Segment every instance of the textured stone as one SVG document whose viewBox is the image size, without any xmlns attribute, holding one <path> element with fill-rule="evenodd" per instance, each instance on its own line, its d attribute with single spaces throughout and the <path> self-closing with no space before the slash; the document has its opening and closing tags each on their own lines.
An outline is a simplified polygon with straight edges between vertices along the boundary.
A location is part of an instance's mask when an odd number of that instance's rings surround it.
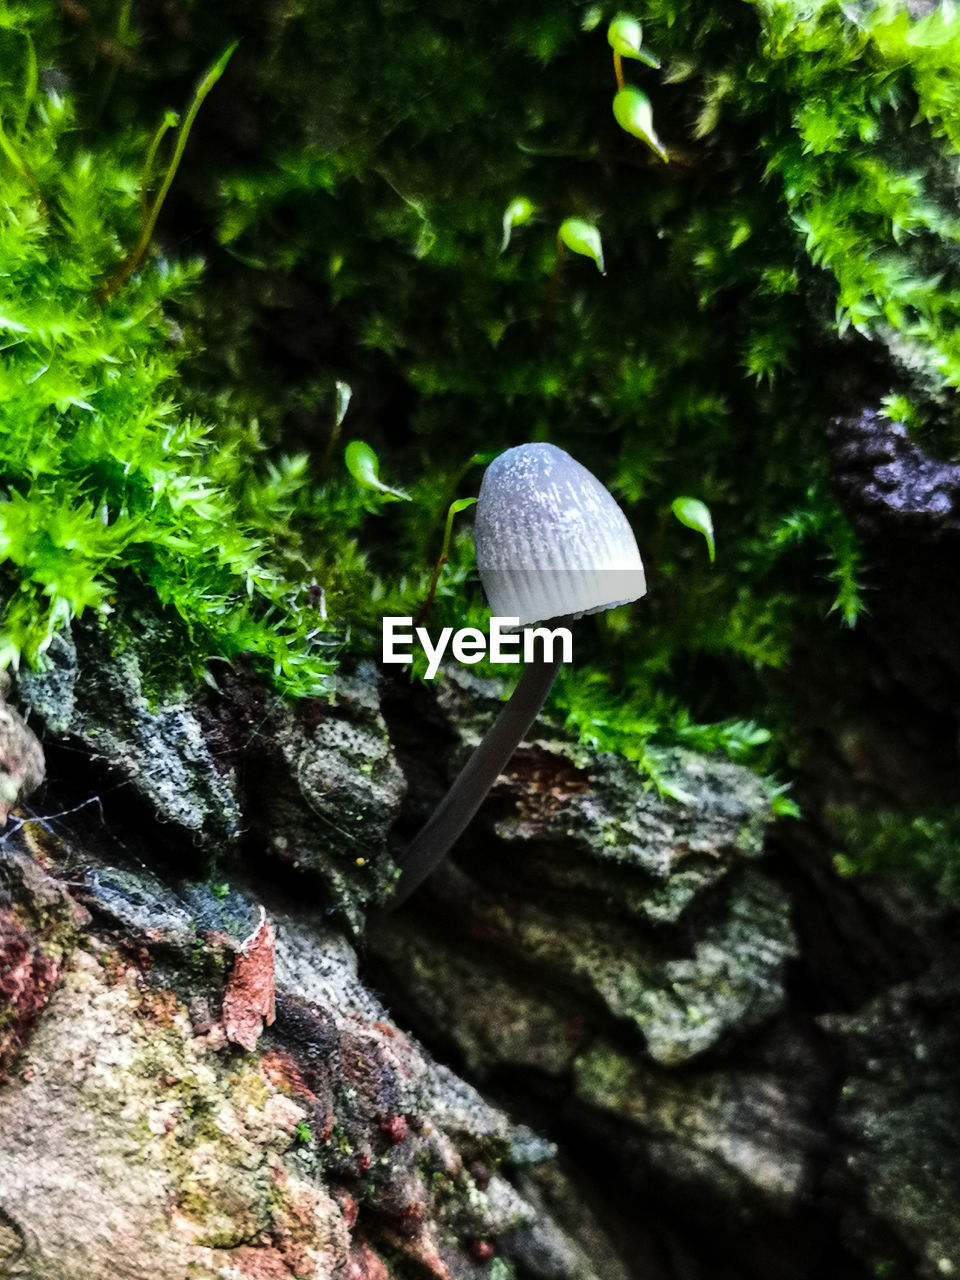
<svg viewBox="0 0 960 1280">
<path fill-rule="evenodd" d="M 42 749 L 36 735 L 23 718 L 6 700 L 10 682 L 6 672 L 0 672 L 0 828 L 6 823 L 9 813 L 41 785 L 45 774 L 45 763 Z"/>
<path fill-rule="evenodd" d="M 613 755 L 591 755 L 578 745 L 557 736 L 551 725 L 537 724 L 511 760 L 487 805 L 498 841 L 485 855 L 490 864 L 476 866 L 479 879 L 510 889 L 522 882 L 531 891 L 555 891 L 584 895 L 601 904 L 613 894 L 620 910 L 655 924 L 677 923 L 696 898 L 726 877 L 731 866 L 761 856 L 770 815 L 768 786 L 757 776 L 723 758 L 676 750 L 664 755 L 661 765 L 672 795 L 662 795 L 644 786 L 634 764 Z M 438 704 L 461 745 L 450 761 L 451 773 L 461 766 L 498 706 L 499 684 L 455 672 L 437 692 Z"/>
<path fill-rule="evenodd" d="M 851 1016 L 825 1015 L 821 1024 L 841 1042 L 847 1067 L 839 1098 L 838 1121 L 842 1137 L 832 1152 L 828 1185 L 844 1206 L 844 1227 L 857 1248 L 878 1272 L 903 1271 L 931 1280 L 960 1273 L 960 1127 L 960 977 L 947 966 L 937 965 L 921 979 L 898 985 Z"/>
<path fill-rule="evenodd" d="M 221 692 L 199 711 L 208 742 L 221 767 L 237 779 L 247 832 L 263 851 L 312 883 L 311 894 L 339 922 L 358 933 L 369 905 L 387 900 L 397 872 L 385 849 L 388 829 L 398 814 L 406 783 L 395 759 L 380 708 L 379 676 L 371 663 L 360 663 L 353 674 L 341 673 L 331 697 L 311 699 L 295 705 L 280 701 L 249 679 L 226 674 L 220 680 Z"/>
<path fill-rule="evenodd" d="M 385 725 L 376 704 L 376 672 L 368 663 L 355 679 L 340 681 L 333 703 L 308 719 L 285 716 L 274 734 L 274 745 L 279 757 L 269 785 L 259 791 L 263 820 L 270 824 L 269 848 L 271 853 L 298 868 L 318 872 L 354 929 L 362 927 L 364 904 L 385 899 L 393 884 L 393 867 L 377 856 L 385 845 L 389 827 L 396 817 L 405 791 L 404 778 L 395 761 Z"/>
<path fill-rule="evenodd" d="M 809 1094 L 822 1086 L 822 1073 L 808 1061 L 796 1077 L 776 1052 L 748 1066 L 751 1038 L 768 1033 L 787 1010 L 786 968 L 797 952 L 787 895 L 762 863 L 770 793 L 762 780 L 725 760 L 676 751 L 663 759 L 670 796 L 646 788 L 626 760 L 590 756 L 542 724 L 518 750 L 452 863 L 442 866 L 404 910 L 377 922 L 368 939 L 379 979 L 405 1017 L 482 1081 L 516 1080 L 546 1099 L 562 1098 L 563 1130 L 606 1152 L 621 1176 L 640 1185 L 651 1167 L 680 1195 L 727 1207 L 763 1204 L 769 1213 L 795 1213 L 809 1193 L 824 1141 Z M 449 761 L 453 772 L 496 706 L 481 682 L 457 678 L 437 694 L 448 724 L 463 746 Z M 524 1253 L 530 1237 L 520 1232 L 515 1248 L 533 1274 L 550 1275 L 552 1265 L 585 1266 L 544 1237 L 537 1265 Z"/>
<path fill-rule="evenodd" d="M 22 699 L 43 722 L 48 731 L 57 734 L 68 732 L 75 714 L 75 691 L 77 676 L 77 652 L 68 627 L 53 635 L 44 655 L 42 665 L 35 670 L 25 669 L 20 673 L 18 684 Z"/>
<path fill-rule="evenodd" d="M 311 1275 L 340 1280 L 385 1280 L 415 1274 L 461 1280 L 625 1280 L 630 1274 L 707 1276 L 706 1249 L 746 1277 L 833 1274 L 824 1261 L 845 1250 L 835 1274 L 861 1280 L 861 1263 L 893 1264 L 895 1276 L 946 1274 L 954 1259 L 950 1010 L 931 987 L 815 1029 L 804 1011 L 803 985 L 811 976 L 793 934 L 797 876 L 765 851 L 770 792 L 764 782 L 726 761 L 678 751 L 663 760 L 668 793 L 656 795 L 627 762 L 591 755 L 542 723 L 511 763 L 456 855 L 394 917 L 378 920 L 359 955 L 344 935 L 391 886 L 394 868 L 385 847 L 405 789 L 381 709 L 377 674 L 363 669 L 329 700 L 287 706 L 240 673 L 218 673 L 219 691 L 178 704 L 200 735 L 157 736 L 181 762 L 166 777 L 198 775 L 183 809 L 141 777 L 135 818 L 115 810 L 66 844 L 35 823 L 9 832 L 0 859 L 0 918 L 11 927 L 4 989 L 18 1038 L 9 1040 L 10 1079 L 0 1091 L 0 1271 L 29 1280 L 204 1276 L 242 1280 Z M 452 774 L 498 705 L 494 685 L 466 676 L 420 694 L 434 705 L 413 727 L 426 741 L 453 744 L 407 767 L 417 816 L 441 769 Z M 55 698 L 44 712 L 50 744 L 81 745 L 92 792 L 104 767 L 123 786 L 132 747 L 112 704 L 86 685 L 101 669 L 81 654 L 60 720 Z M 263 920 L 276 932 L 271 964 L 259 957 L 247 1054 L 230 1045 L 230 982 Z M 187 880 L 198 837 L 189 822 L 222 785 L 244 838 L 242 862 L 228 820 L 201 816 L 200 843 L 219 855 L 206 880 Z M 820 915 L 857 892 L 835 881 L 818 883 L 800 936 L 822 935 Z M 523 1106 L 544 1132 L 520 1125 L 477 1093 L 476 1082 Z M 422 1033 L 470 1079 L 434 1061 L 403 1027 Z M 277 982 L 276 1023 L 265 1027 L 267 976 Z"/>
<path fill-rule="evenodd" d="M 938 788 L 950 804 L 957 801 L 955 737 L 960 716 L 960 651 L 955 640 L 960 629 L 960 594 L 956 589 L 956 568 L 960 555 L 960 465 L 928 456 L 901 424 L 890 422 L 870 408 L 834 421 L 830 428 L 832 479 L 844 508 L 861 541 L 864 566 L 868 566 L 866 603 L 869 641 L 880 648 L 879 656 L 861 642 L 855 685 L 865 685 L 864 700 L 875 724 L 870 736 L 895 739 L 906 732 L 912 739 L 909 758 L 900 764 L 901 772 L 921 778 L 942 771 L 942 721 L 952 717 L 951 767 L 946 782 Z M 916 700 L 907 713 L 903 690 Z M 915 756 L 928 753 L 931 758 L 918 763 Z"/>
<path fill-rule="evenodd" d="M 553 1147 L 491 1106 L 458 1075 L 434 1062 L 358 980 L 356 954 L 321 912 L 288 907 L 274 920 L 254 898 L 236 888 L 215 894 L 209 885 L 165 882 L 144 868 L 126 870 L 101 863 L 95 850 L 61 847 L 52 839 L 45 848 L 46 873 L 23 851 L 7 849 L 0 860 L 0 878 L 12 907 L 0 906 L 1 994 L 18 1014 L 18 1039 L 10 1042 L 10 1080 L 0 1090 L 0 1255 L 10 1280 L 138 1280 L 212 1280 L 299 1276 L 325 1280 L 390 1280 L 412 1267 L 449 1280 L 476 1280 L 480 1259 L 494 1260 L 501 1239 L 540 1225 L 545 1238 L 564 1240 L 563 1231 L 520 1194 L 502 1170 L 553 1157 Z M 278 978 L 277 1021 L 261 1030 L 274 974 Z M 65 860 L 72 867 L 68 891 L 51 874 Z M 244 965 L 253 966 L 250 983 L 237 979 Z M 250 1051 L 238 1054 L 231 1037 Z"/>
<path fill-rule="evenodd" d="M 241 827 L 234 781 L 217 768 L 206 743 L 200 722 L 186 697 L 173 691 L 166 700 L 152 706 L 144 690 L 138 650 L 131 640 L 112 652 L 97 633 L 79 627 L 75 632 L 77 649 L 65 636 L 59 638 L 51 665 L 25 678 L 22 692 L 51 733 L 81 745 L 91 758 L 122 778 L 129 791 L 144 803 L 157 820 L 180 830 L 196 847 L 208 851 L 233 844 Z"/>
<path fill-rule="evenodd" d="M 13 849 L 0 850 L 0 1082 L 6 1079 L 6 1073 L 28 1040 L 59 980 L 63 965 L 75 943 L 78 929 L 89 922 L 88 914 L 73 902 L 60 885 L 40 868 L 31 857 Z"/>
<path fill-rule="evenodd" d="M 866 532 L 900 528 L 934 537 L 947 533 L 960 533 L 960 465 L 939 461 L 926 454 L 910 437 L 904 424 L 890 421 L 875 411 L 867 408 L 858 415 L 835 419 L 829 427 L 835 483 L 846 503 L 854 512 L 858 523 Z"/>
<path fill-rule="evenodd" d="M 31 1280 L 91 1280 L 108 1275 L 119 1280 L 180 1280 L 187 1271 L 199 1280 L 217 1280 L 235 1263 L 234 1250 L 256 1243 L 257 1251 L 297 1263 L 297 1274 L 325 1277 L 346 1259 L 348 1236 L 338 1205 L 311 1179 L 305 1177 L 290 1154 L 302 1108 L 285 1100 L 257 1068 L 210 1055 L 204 1042 L 193 1040 L 186 1015 L 174 1004 L 171 1017 L 157 1025 L 135 981 L 113 981 L 107 955 L 79 953 L 19 1065 L 18 1079 L 0 1096 L 0 1209 L 23 1243 L 9 1274 Z"/>
<path fill-rule="evenodd" d="M 0 1030 L 0 1080 L 5 1073 L 6 1068 L 17 1054 L 32 1030 L 58 979 L 60 966 L 56 960 L 44 954 L 33 935 L 8 909 L 0 907 Z"/>
<path fill-rule="evenodd" d="M 611 1043 L 595 1042 L 575 1062 L 575 1102 L 593 1112 L 606 1112 L 612 1125 L 634 1127 L 641 1136 L 644 1155 L 663 1176 L 686 1187 L 689 1193 L 708 1188 L 714 1197 L 720 1189 L 731 1203 L 746 1203 L 757 1197 L 785 1210 L 796 1204 L 810 1182 L 814 1158 L 822 1147 L 822 1138 L 792 1077 L 761 1070 L 702 1070 L 677 1076 L 653 1070 Z"/>
</svg>

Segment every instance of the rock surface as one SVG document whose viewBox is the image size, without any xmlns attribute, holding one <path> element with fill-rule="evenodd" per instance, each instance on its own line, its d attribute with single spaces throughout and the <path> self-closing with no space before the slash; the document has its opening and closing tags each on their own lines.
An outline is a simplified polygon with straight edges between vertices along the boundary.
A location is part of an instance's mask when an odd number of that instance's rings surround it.
<svg viewBox="0 0 960 1280">
<path fill-rule="evenodd" d="M 910 1220 L 910 1197 L 923 1194 L 939 1230 L 950 1211 L 951 1195 L 926 1188 L 907 1151 L 908 1124 L 901 1129 L 895 1158 L 906 1173 L 901 1220 L 892 1231 L 882 1196 L 851 1180 L 848 1145 L 836 1140 L 852 1063 L 863 1051 L 844 1039 L 854 1028 L 838 1021 L 828 1042 L 808 1022 L 805 985 L 822 958 L 818 935 L 827 920 L 842 922 L 843 947 L 892 953 L 911 942 L 882 934 L 893 905 L 878 898 L 859 905 L 857 891 L 820 875 L 799 893 L 794 867 L 771 858 L 764 839 L 770 801 L 758 779 L 727 762 L 677 753 L 668 765 L 670 790 L 689 799 L 679 802 L 643 789 L 625 761 L 589 759 L 541 723 L 515 757 L 471 835 L 401 914 L 378 921 L 369 938 L 377 978 L 407 1022 L 498 1096 L 520 1095 L 563 1147 L 604 1153 L 595 1175 L 613 1196 L 624 1185 L 656 1206 L 634 1219 L 645 1224 L 630 1246 L 641 1251 L 651 1238 L 674 1258 L 663 1274 L 712 1275 L 717 1257 L 727 1251 L 734 1276 L 861 1276 L 877 1261 L 876 1233 L 901 1242 L 882 1256 L 910 1262 L 888 1274 L 910 1275 L 918 1235 L 951 1266 L 960 1233 L 934 1234 L 931 1222 Z M 440 696 L 452 774 L 474 741 L 494 690 L 473 679 L 453 678 Z M 932 1055 L 942 1076 L 960 1045 L 960 1026 L 945 1027 Z M 873 1015 L 886 1035 L 894 1036 L 892 1011 L 885 1005 Z M 925 1093 L 923 1073 L 904 1069 L 910 1087 Z M 753 1225 L 745 1238 L 731 1225 L 744 1219 Z M 820 920 L 808 916 L 816 893 Z M 852 964 L 837 948 L 835 966 Z M 951 1157 L 933 1140 L 941 1162 Z"/>
<path fill-rule="evenodd" d="M 5 824 L 11 810 L 33 793 L 42 782 L 45 774 L 45 762 L 41 746 L 36 736 L 17 711 L 7 703 L 6 696 L 9 691 L 10 679 L 6 672 L 0 672 L 0 826 Z"/>
<path fill-rule="evenodd" d="M 927 1278 L 960 1274 L 960 1251 L 956 1206 L 960 1200 L 960 1061 L 956 1055 L 960 1029 L 960 974 L 941 962 L 919 980 L 898 985 L 852 1015 L 823 1017 L 824 1028 L 843 1043 L 847 1071 L 838 1106 L 841 1158 L 834 1163 L 832 1190 L 845 1206 L 845 1228 L 878 1274 L 908 1270 Z"/>
<path fill-rule="evenodd" d="M 960 598 L 956 590 L 956 567 L 960 553 L 960 466 L 933 459 L 910 437 L 902 424 L 890 422 L 871 409 L 834 421 L 829 432 L 834 485 L 862 543 L 868 574 L 869 626 L 898 684 L 912 692 L 931 713 L 960 719 L 960 656 L 956 643 L 960 617 Z"/>
<path fill-rule="evenodd" d="M 0 1274 L 34 1280 L 328 1277 L 332 1280 L 651 1280 L 783 1280 L 945 1275 L 959 1263 L 952 1154 L 958 1035 L 942 975 L 890 986 L 882 971 L 846 989 L 846 1006 L 825 1015 L 820 993 L 832 976 L 819 920 L 829 920 L 847 948 L 887 948 L 854 888 L 769 852 L 770 792 L 755 776 L 723 760 L 678 752 L 665 763 L 671 796 L 657 796 L 624 761 L 588 755 L 544 722 L 517 754 L 456 855 L 396 915 L 376 915 L 358 949 L 355 940 L 368 909 L 387 898 L 395 871 L 387 849 L 407 785 L 411 791 L 399 830 L 416 825 L 497 708 L 497 687 L 463 676 L 426 691 L 394 688 L 382 706 L 376 673 L 361 668 L 329 703 L 282 707 L 240 674 L 222 676 L 218 693 L 149 703 L 128 657 L 106 676 L 111 657 L 83 634 L 46 677 L 25 687 L 54 767 L 39 812 L 13 821 L 0 846 L 0 1067 Z M 82 803 L 84 781 L 99 794 L 99 805 Z"/>
<path fill-rule="evenodd" d="M 4 1001 L 0 1062 L 6 1073 L 0 1103 L 0 1274 L 35 1280 L 76 1280 L 310 1276 L 376 1280 L 412 1272 L 454 1280 L 490 1274 L 501 1238 L 531 1230 L 551 1239 L 569 1280 L 599 1280 L 557 1222 L 525 1198 L 504 1174 L 552 1157 L 552 1145 L 489 1104 L 406 1035 L 358 976 L 357 955 L 341 928 L 359 908 L 329 912 L 338 849 L 326 826 L 311 821 L 324 803 L 345 822 L 348 796 L 366 804 L 357 832 L 388 885 L 394 873 L 383 852 L 383 834 L 403 786 L 379 717 L 372 671 L 343 688 L 332 705 L 298 721 L 291 708 L 270 707 L 270 732 L 249 732 L 250 756 L 235 746 L 255 696 L 245 686 L 234 699 L 149 704 L 141 691 L 135 657 L 128 655 L 110 673 L 106 701 L 97 693 L 111 659 L 86 637 L 75 654 L 64 644 L 49 677 L 26 682 L 35 716 L 43 712 L 51 751 L 82 748 L 92 782 L 129 773 L 137 802 L 112 806 L 105 790 L 100 825 L 81 807 L 48 806 L 56 817 L 24 818 L 5 835 L 0 860 L 0 996 Z M 277 840 L 304 842 L 297 892 L 272 883 L 270 847 L 258 859 L 241 856 L 239 807 L 260 802 L 250 824 L 259 833 L 268 805 Z M 179 846 L 213 848 L 220 832 L 219 872 L 203 881 L 185 877 Z M 273 794 L 245 779 L 252 759 L 288 765 Z M 193 790 L 180 797 L 175 779 L 190 776 Z M 154 753 L 162 777 L 149 777 Z"/>
<path fill-rule="evenodd" d="M 9 912 L 45 912 L 59 930 L 24 931 L 45 962 L 22 1020 L 19 1052 L 0 1096 L 0 1210 L 8 1232 L 0 1240 L 5 1276 L 37 1278 L 140 1277 L 389 1276 L 404 1258 L 430 1275 L 474 1277 L 478 1244 L 535 1225 L 564 1234 L 521 1196 L 497 1169 L 549 1156 L 552 1149 L 486 1103 L 403 1033 L 357 979 L 355 954 L 319 917 L 271 908 L 269 919 L 245 940 L 224 931 L 195 932 L 186 952 L 183 919 L 198 923 L 189 900 L 169 886 L 177 909 L 163 908 L 153 896 L 157 882 L 146 878 L 137 914 L 125 910 L 137 887 L 137 874 L 126 872 L 124 905 L 118 907 L 115 872 L 84 873 L 83 908 L 25 854 L 6 851 L 4 866 L 29 870 L 7 877 Z M 269 1030 L 257 988 L 235 980 L 258 944 L 270 954 L 264 963 L 278 985 L 276 1021 Z M 227 912 L 238 935 L 257 914 L 257 904 L 234 891 Z M 245 1035 L 230 1034 L 246 1000 Z M 53 873 L 59 852 L 52 846 L 44 854 Z M 44 1013 L 31 1037 L 27 1033 L 40 1006 Z"/>
</svg>

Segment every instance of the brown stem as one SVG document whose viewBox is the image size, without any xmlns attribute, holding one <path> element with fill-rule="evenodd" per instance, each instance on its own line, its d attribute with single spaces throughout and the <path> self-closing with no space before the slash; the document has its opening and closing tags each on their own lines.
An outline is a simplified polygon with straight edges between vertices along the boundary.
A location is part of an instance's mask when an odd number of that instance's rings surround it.
<svg viewBox="0 0 960 1280">
<path fill-rule="evenodd" d="M 616 80 L 618 91 L 622 91 L 625 87 L 625 81 L 623 73 L 622 60 L 621 56 L 617 51 L 613 51 L 613 61 Z"/>
<path fill-rule="evenodd" d="M 558 232 L 555 265 L 548 282 L 545 294 L 541 328 L 543 336 L 547 337 L 552 327 L 558 283 L 565 250 L 563 241 Z"/>
<path fill-rule="evenodd" d="M 421 624 L 426 618 L 432 606 L 440 576 L 444 567 L 448 563 L 449 557 L 445 554 L 441 554 L 436 563 L 425 599 L 419 611 L 414 619 L 414 626 Z"/>
</svg>

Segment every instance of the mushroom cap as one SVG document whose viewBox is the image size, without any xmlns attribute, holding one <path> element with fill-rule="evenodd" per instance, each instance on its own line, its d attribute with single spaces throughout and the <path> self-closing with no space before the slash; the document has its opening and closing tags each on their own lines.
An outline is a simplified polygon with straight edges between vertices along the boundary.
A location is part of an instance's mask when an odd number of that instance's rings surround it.
<svg viewBox="0 0 960 1280">
<path fill-rule="evenodd" d="M 500 617 L 518 617 L 520 627 L 552 619 L 602 611 L 641 597 L 646 589 L 644 571 L 634 535 L 627 520 L 609 491 L 584 467 L 563 450 L 549 443 L 531 443 L 508 449 L 491 462 L 484 475 L 476 509 L 474 536 L 477 565 L 492 613 Z"/>
</svg>

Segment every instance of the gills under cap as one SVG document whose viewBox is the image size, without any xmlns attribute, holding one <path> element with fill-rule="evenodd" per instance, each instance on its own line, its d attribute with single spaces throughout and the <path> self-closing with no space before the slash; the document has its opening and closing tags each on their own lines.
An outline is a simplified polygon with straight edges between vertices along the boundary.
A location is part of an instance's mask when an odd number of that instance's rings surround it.
<svg viewBox="0 0 960 1280">
<path fill-rule="evenodd" d="M 474 532 L 477 565 L 492 613 L 501 617 L 518 617 L 521 627 L 557 618 L 601 611 L 642 597 L 646 589 L 643 567 L 631 526 L 609 491 L 583 466 L 557 446 L 541 442 L 508 449 L 486 468 L 477 504 Z"/>
</svg>

